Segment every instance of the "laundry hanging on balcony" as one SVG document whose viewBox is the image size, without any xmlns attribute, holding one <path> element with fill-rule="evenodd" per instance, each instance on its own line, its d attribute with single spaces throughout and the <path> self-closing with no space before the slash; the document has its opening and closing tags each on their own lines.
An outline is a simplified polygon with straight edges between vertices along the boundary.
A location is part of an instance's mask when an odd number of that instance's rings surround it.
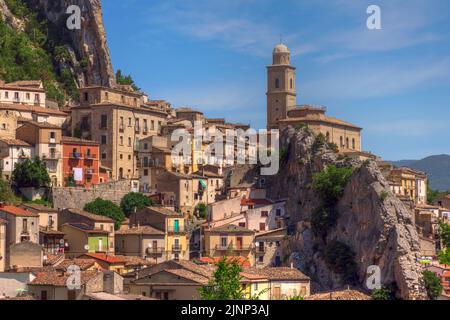
<svg viewBox="0 0 450 320">
<path fill-rule="evenodd" d="M 83 181 L 83 169 L 81 168 L 73 168 L 74 181 L 78 182 Z"/>
</svg>

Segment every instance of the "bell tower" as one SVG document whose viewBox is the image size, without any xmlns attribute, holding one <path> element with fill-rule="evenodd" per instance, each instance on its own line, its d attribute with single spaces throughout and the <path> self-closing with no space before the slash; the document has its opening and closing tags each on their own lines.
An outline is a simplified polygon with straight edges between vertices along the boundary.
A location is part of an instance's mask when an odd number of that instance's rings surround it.
<svg viewBox="0 0 450 320">
<path fill-rule="evenodd" d="M 280 43 L 273 49 L 273 63 L 267 67 L 268 75 L 267 106 L 267 129 L 278 129 L 278 121 L 287 118 L 287 112 L 296 107 L 296 68 L 290 64 L 290 51 L 285 45 Z"/>
</svg>

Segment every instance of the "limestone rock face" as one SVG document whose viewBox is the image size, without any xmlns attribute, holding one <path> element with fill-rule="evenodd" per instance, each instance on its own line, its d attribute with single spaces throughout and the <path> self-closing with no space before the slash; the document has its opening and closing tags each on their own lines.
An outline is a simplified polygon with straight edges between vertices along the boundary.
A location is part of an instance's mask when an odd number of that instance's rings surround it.
<svg viewBox="0 0 450 320">
<path fill-rule="evenodd" d="M 14 28 L 18 30 L 19 30 L 23 31 L 25 26 L 24 22 L 13 15 L 9 9 L 5 1 L 6 0 L 0 0 L 0 16 L 3 20 Z"/>
<path fill-rule="evenodd" d="M 115 87 L 115 78 L 106 39 L 106 35 L 103 22 L 102 9 L 100 0 L 39 0 L 39 4 L 48 20 L 62 28 L 66 28 L 66 21 L 69 16 L 66 13 L 68 7 L 72 5 L 77 5 L 81 10 L 81 30 L 68 30 L 65 32 L 71 40 L 70 46 L 78 57 L 87 58 L 87 68 L 85 72 L 77 74 L 78 84 L 81 87 L 86 86 L 99 85 L 111 87 Z"/>
<path fill-rule="evenodd" d="M 418 235 L 409 210 L 391 192 L 388 184 L 375 162 L 354 160 L 338 156 L 326 146 L 318 147 L 314 145 L 315 137 L 308 129 L 295 130 L 291 126 L 283 132 L 280 143 L 284 155 L 278 175 L 269 178 L 268 196 L 274 199 L 287 198 L 286 208 L 290 215 L 290 223 L 295 226 L 295 230 L 283 246 L 284 255 L 300 269 L 308 274 L 320 289 L 328 290 L 341 288 L 347 284 L 342 282 L 339 276 L 330 271 L 323 259 L 319 244 L 337 240 L 346 244 L 354 250 L 357 267 L 358 284 L 363 288 L 366 282 L 368 266 L 377 265 L 381 270 L 381 282 L 385 285 L 395 284 L 398 288 L 397 295 L 404 299 L 426 299 L 426 293 L 418 260 L 420 252 Z M 339 217 L 336 225 L 330 229 L 325 239 L 317 239 L 311 229 L 311 215 L 321 202 L 312 185 L 313 174 L 321 171 L 330 163 L 340 167 L 354 167 L 354 172 L 337 206 Z"/>
</svg>

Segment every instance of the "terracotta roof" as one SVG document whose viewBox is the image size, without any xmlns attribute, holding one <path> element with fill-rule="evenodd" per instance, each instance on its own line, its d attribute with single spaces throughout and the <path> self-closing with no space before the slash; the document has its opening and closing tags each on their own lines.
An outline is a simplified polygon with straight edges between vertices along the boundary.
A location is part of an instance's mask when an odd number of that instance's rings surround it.
<svg viewBox="0 0 450 320">
<path fill-rule="evenodd" d="M 25 204 L 21 204 L 21 207 L 28 210 L 42 212 L 50 212 L 57 213 L 58 211 L 59 210 L 55 208 L 51 208 L 44 205 L 32 203 L 23 203 Z"/>
<path fill-rule="evenodd" d="M 209 278 L 185 269 L 164 269 L 164 271 L 175 275 L 198 283 L 203 285 L 207 285 L 209 282 Z"/>
<path fill-rule="evenodd" d="M 94 214 L 91 213 L 83 210 L 70 208 L 72 209 L 65 209 L 72 214 L 77 215 L 79 215 L 87 218 L 93 221 L 97 222 L 114 223 L 114 220 L 108 217 L 103 216 Z"/>
<path fill-rule="evenodd" d="M 63 136 L 61 140 L 61 143 L 64 144 L 83 145 L 94 146 L 99 146 L 100 144 L 98 142 L 89 140 L 82 139 L 74 137 Z"/>
<path fill-rule="evenodd" d="M 67 224 L 63 224 L 63 226 L 69 226 L 83 232 L 83 233 L 92 234 L 109 234 L 109 232 L 105 230 L 100 229 L 96 229 L 89 225 L 84 223 L 65 223 Z"/>
<path fill-rule="evenodd" d="M 91 258 L 112 264 L 116 264 L 116 263 L 120 264 L 125 263 L 124 259 L 123 258 L 112 255 L 105 254 L 103 253 L 86 253 L 88 254 L 84 254 L 80 257 L 87 257 Z"/>
<path fill-rule="evenodd" d="M 17 81 L 11 82 L 4 84 L 7 86 L 11 86 L 28 87 L 36 87 L 40 88 L 43 84 L 41 80 L 21 80 Z"/>
<path fill-rule="evenodd" d="M 66 259 L 55 267 L 56 269 L 60 269 L 67 270 L 68 267 L 74 265 L 78 266 L 83 271 L 88 269 L 94 266 L 95 264 L 95 260 L 93 259 L 83 259 L 78 258 L 74 259 Z"/>
<path fill-rule="evenodd" d="M 251 265 L 249 261 L 244 257 L 241 256 L 237 257 L 226 257 L 227 263 L 236 262 L 243 267 L 250 267 Z M 199 258 L 199 261 L 203 263 L 213 264 L 214 265 L 220 262 L 224 257 L 203 257 Z"/>
<path fill-rule="evenodd" d="M 133 228 L 120 230 L 115 232 L 116 235 L 162 235 L 166 234 L 162 231 L 157 229 L 150 226 L 138 226 L 140 227 L 135 227 Z"/>
<path fill-rule="evenodd" d="M 269 205 L 273 204 L 273 202 L 267 199 L 243 199 L 241 200 L 241 204 L 242 206 L 255 205 Z"/>
<path fill-rule="evenodd" d="M 181 260 L 176 262 L 178 265 L 192 272 L 197 273 L 207 278 L 211 278 L 216 268 L 210 265 L 204 265 L 198 264 L 194 262 L 186 260 Z"/>
<path fill-rule="evenodd" d="M 182 216 L 182 213 L 177 212 L 163 207 L 149 207 L 147 208 L 153 211 L 157 212 L 164 215 L 171 216 Z"/>
<path fill-rule="evenodd" d="M 61 127 L 53 124 L 46 122 L 28 121 L 27 121 L 25 125 L 32 125 L 42 129 L 62 129 Z"/>
<path fill-rule="evenodd" d="M 28 112 L 38 114 L 42 114 L 67 117 L 67 114 L 59 110 L 37 106 L 26 105 L 18 104 L 10 104 L 0 103 L 0 109 L 12 111 L 17 111 Z"/>
<path fill-rule="evenodd" d="M 40 272 L 36 274 L 36 278 L 30 283 L 27 285 L 35 285 L 56 286 L 60 286 L 64 287 L 67 285 L 67 281 L 70 275 L 67 273 L 59 271 L 55 271 L 53 272 Z M 81 285 L 84 285 L 91 280 L 98 276 L 102 272 L 96 271 L 81 271 L 80 277 Z"/>
<path fill-rule="evenodd" d="M 39 217 L 39 215 L 35 213 L 16 206 L 4 205 L 0 205 L 0 211 L 2 211 L 8 214 L 10 214 L 15 216 L 28 217 Z"/>
<path fill-rule="evenodd" d="M 216 232 L 231 233 L 249 233 L 254 234 L 255 232 L 244 227 L 243 227 L 230 224 L 227 225 L 218 227 L 207 230 L 206 231 L 211 232 L 218 233 Z"/>
<path fill-rule="evenodd" d="M 263 268 L 249 267 L 247 268 L 243 268 L 243 272 L 247 274 L 257 275 L 265 277 L 270 280 L 275 281 L 280 280 L 309 280 L 311 279 L 296 268 L 280 267 L 273 267 Z"/>
<path fill-rule="evenodd" d="M 127 267 L 146 266 L 154 265 L 155 263 L 151 261 L 135 256 L 128 256 L 116 255 L 116 257 L 121 259 L 125 262 L 125 266 Z"/>
<path fill-rule="evenodd" d="M 2 138 L 0 141 L 5 143 L 6 145 L 11 146 L 19 146 L 30 147 L 32 146 L 28 143 L 22 140 L 16 139 L 12 139 Z"/>
<path fill-rule="evenodd" d="M 333 291 L 315 294 L 305 298 L 307 300 L 371 300 L 373 299 L 369 296 L 359 291 L 353 290 L 344 290 L 340 291 Z"/>
</svg>

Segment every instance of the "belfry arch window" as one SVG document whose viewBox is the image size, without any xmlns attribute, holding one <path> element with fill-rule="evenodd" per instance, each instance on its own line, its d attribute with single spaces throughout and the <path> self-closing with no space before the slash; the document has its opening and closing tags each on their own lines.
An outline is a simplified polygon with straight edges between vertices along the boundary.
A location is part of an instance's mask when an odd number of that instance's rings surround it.
<svg viewBox="0 0 450 320">
<path fill-rule="evenodd" d="M 276 78 L 275 81 L 275 88 L 277 88 L 277 90 L 280 86 L 280 82 L 278 78 Z"/>
</svg>

